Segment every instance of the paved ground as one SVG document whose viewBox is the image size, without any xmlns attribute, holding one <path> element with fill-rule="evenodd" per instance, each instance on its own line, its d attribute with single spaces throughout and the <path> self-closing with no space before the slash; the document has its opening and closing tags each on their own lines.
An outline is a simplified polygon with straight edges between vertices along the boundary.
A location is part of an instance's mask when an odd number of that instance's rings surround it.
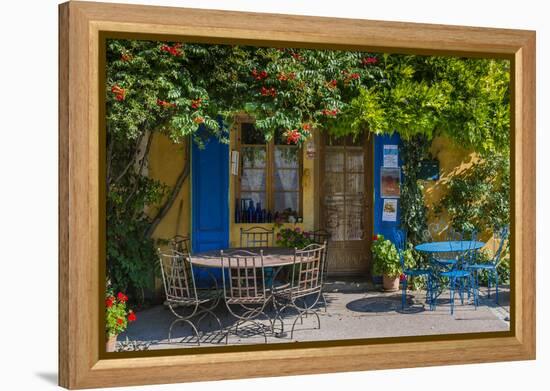
<svg viewBox="0 0 550 391">
<path fill-rule="evenodd" d="M 502 331 L 509 331 L 509 290 L 505 287 L 501 289 L 498 307 L 494 301 L 494 296 L 487 298 L 485 289 L 481 290 L 480 305 L 476 310 L 472 303 L 460 304 L 460 300 L 456 300 L 455 313 L 451 317 L 447 291 L 439 298 L 436 311 L 430 311 L 428 306 L 424 304 L 424 296 L 422 292 L 411 293 L 408 297 L 408 307 L 401 312 L 401 293 L 384 293 L 367 287 L 365 283 L 334 282 L 329 285 L 330 292 L 326 294 L 328 304 L 327 313 L 322 308 L 318 312 L 322 328 L 317 329 L 317 318 L 311 315 L 303 319 L 303 325 L 298 320 L 292 340 L 289 332 L 295 317 L 294 313 L 288 312 L 284 318 L 284 331 L 282 335 L 267 334 L 267 343 L 283 343 L 297 341 L 311 341 L 425 335 Z M 119 336 L 119 348 L 130 350 L 197 347 L 197 340 L 189 327 L 181 322 L 175 325 L 172 332 L 172 341 L 168 341 L 168 331 L 175 317 L 165 306 L 157 306 L 137 313 L 138 321 L 131 324 L 126 333 Z M 264 334 L 257 325 L 247 324 L 240 326 L 237 335 L 234 331 L 235 321 L 221 304 L 216 311 L 226 330 L 233 330 L 229 334 L 229 344 L 238 345 L 264 343 Z M 201 346 L 225 346 L 225 332 L 220 332 L 214 324 L 205 319 L 201 323 Z M 262 319 L 261 323 L 267 328 L 268 321 Z M 268 311 L 271 316 L 274 311 Z"/>
</svg>

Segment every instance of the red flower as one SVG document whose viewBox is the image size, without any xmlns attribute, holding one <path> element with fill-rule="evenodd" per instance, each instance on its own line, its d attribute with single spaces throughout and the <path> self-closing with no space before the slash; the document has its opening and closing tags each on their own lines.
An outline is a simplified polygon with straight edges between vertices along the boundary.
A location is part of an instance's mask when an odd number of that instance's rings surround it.
<svg viewBox="0 0 550 391">
<path fill-rule="evenodd" d="M 297 60 L 299 61 L 303 61 L 303 57 L 298 53 L 292 53 L 292 57 Z"/>
<path fill-rule="evenodd" d="M 121 101 L 125 99 L 126 90 L 117 85 L 113 85 L 111 89 L 111 92 L 115 94 L 115 98 L 119 101 Z"/>
<path fill-rule="evenodd" d="M 181 43 L 178 43 L 173 46 L 170 46 L 165 44 L 161 46 L 160 50 L 164 52 L 166 52 L 172 55 L 173 56 L 177 56 L 181 54 L 182 52 L 179 48 L 183 47 Z"/>
<path fill-rule="evenodd" d="M 378 235 L 374 235 L 372 239 L 373 241 L 377 241 L 378 239 Z"/>
<path fill-rule="evenodd" d="M 400 277 L 400 282 L 406 281 L 407 278 L 405 274 L 401 274 Z"/>
<path fill-rule="evenodd" d="M 115 299 L 113 296 L 109 296 L 107 299 L 106 297 L 105 304 L 107 308 L 111 308 L 113 306 Z"/>
<path fill-rule="evenodd" d="M 125 62 L 130 61 L 132 58 L 132 56 L 126 53 L 123 53 L 121 56 L 121 60 Z"/>
<path fill-rule="evenodd" d="M 194 120 L 193 121 L 198 124 L 204 123 L 204 118 L 199 116 L 199 117 L 194 118 Z"/>
<path fill-rule="evenodd" d="M 160 107 L 166 108 L 175 107 L 176 105 L 175 103 L 171 103 L 160 99 L 157 99 L 157 105 L 162 106 Z"/>
<path fill-rule="evenodd" d="M 263 71 L 261 71 L 259 76 L 262 80 L 263 79 L 267 78 L 268 74 L 264 69 Z"/>
<path fill-rule="evenodd" d="M 129 322 L 133 322 L 137 319 L 135 314 L 131 311 L 130 312 L 128 316 L 128 320 Z"/>
<path fill-rule="evenodd" d="M 360 76 L 359 73 L 352 73 L 350 76 L 351 79 L 359 79 Z"/>
<path fill-rule="evenodd" d="M 194 109 L 196 109 L 200 107 L 202 103 L 202 99 L 201 98 L 197 98 L 199 99 L 192 100 L 191 107 Z"/>
<path fill-rule="evenodd" d="M 116 320 L 118 325 L 122 325 L 124 321 L 122 318 L 117 318 L 117 320 Z"/>
<path fill-rule="evenodd" d="M 374 65 L 378 63 L 378 59 L 376 57 L 370 56 L 368 57 L 367 57 L 362 60 L 362 64 L 365 65 Z"/>
<path fill-rule="evenodd" d="M 264 96 L 270 96 L 275 97 L 276 95 L 276 89 L 272 87 L 273 88 L 270 88 L 262 87 L 260 91 L 261 95 Z"/>
<path fill-rule="evenodd" d="M 287 132 L 287 144 L 292 144 L 290 143 L 297 144 L 301 137 L 301 136 L 300 132 L 296 129 L 294 129 L 292 130 Z"/>
<path fill-rule="evenodd" d="M 128 299 L 128 297 L 124 294 L 121 292 L 120 291 L 117 295 L 117 297 L 120 302 L 125 303 Z"/>
<path fill-rule="evenodd" d="M 337 85 L 337 81 L 334 79 L 332 80 L 327 83 L 327 87 L 333 89 L 331 88 L 335 88 Z"/>
</svg>

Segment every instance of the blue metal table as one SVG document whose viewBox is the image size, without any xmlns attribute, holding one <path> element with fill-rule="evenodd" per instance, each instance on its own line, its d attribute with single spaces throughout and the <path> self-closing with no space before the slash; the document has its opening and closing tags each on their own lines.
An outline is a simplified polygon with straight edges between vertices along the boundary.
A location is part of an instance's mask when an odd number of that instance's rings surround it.
<svg viewBox="0 0 550 391">
<path fill-rule="evenodd" d="M 455 268 L 454 264 L 447 265 L 439 263 L 436 257 L 446 253 L 463 253 L 478 250 L 485 246 L 485 242 L 477 241 L 465 240 L 467 241 L 443 241 L 423 243 L 416 245 L 415 248 L 417 251 L 429 254 L 432 254 L 433 265 L 432 272 L 433 277 L 435 277 L 435 283 L 436 287 L 431 288 L 437 292 L 432 292 L 433 296 L 430 304 L 431 308 L 435 308 L 435 301 L 442 292 L 443 285 L 440 274 L 442 268 L 448 271 L 449 269 L 444 268 Z"/>
<path fill-rule="evenodd" d="M 418 251 L 428 253 L 448 253 L 457 252 L 457 253 L 480 249 L 485 246 L 485 243 L 480 241 L 441 241 L 435 242 L 422 243 L 415 246 L 415 249 Z"/>
</svg>

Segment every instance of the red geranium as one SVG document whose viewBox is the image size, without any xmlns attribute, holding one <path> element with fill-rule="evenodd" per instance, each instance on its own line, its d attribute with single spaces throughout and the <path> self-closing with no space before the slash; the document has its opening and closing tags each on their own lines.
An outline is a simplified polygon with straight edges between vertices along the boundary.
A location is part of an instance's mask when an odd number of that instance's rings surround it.
<svg viewBox="0 0 550 391">
<path fill-rule="evenodd" d="M 407 278 L 405 274 L 401 274 L 400 277 L 400 282 L 402 282 L 406 281 Z"/>
<path fill-rule="evenodd" d="M 105 304 L 107 308 L 111 308 L 113 305 L 115 301 L 115 298 L 112 296 L 108 297 L 105 301 Z"/>
<path fill-rule="evenodd" d="M 128 299 L 128 297 L 124 294 L 121 292 L 120 291 L 117 295 L 117 297 L 120 302 L 125 303 Z"/>
<path fill-rule="evenodd" d="M 121 318 L 117 318 L 116 322 L 117 322 L 118 325 L 122 325 L 123 323 L 123 319 Z"/>
<path fill-rule="evenodd" d="M 135 316 L 134 312 L 130 311 L 129 315 L 128 316 L 128 321 L 130 322 L 134 322 L 136 319 L 136 314 Z"/>
<path fill-rule="evenodd" d="M 378 235 L 374 235 L 372 239 L 373 241 L 377 241 L 378 239 Z"/>
</svg>

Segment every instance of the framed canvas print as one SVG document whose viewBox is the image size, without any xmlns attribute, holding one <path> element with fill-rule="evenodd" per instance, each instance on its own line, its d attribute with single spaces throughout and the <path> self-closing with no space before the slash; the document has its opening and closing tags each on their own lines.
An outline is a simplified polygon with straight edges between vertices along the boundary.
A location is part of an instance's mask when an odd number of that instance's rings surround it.
<svg viewBox="0 0 550 391">
<path fill-rule="evenodd" d="M 535 358 L 535 102 L 535 32 L 528 31 L 80 2 L 60 4 L 60 348 L 60 386 L 81 388 L 530 359 Z M 427 175 L 425 162 L 437 162 Z"/>
</svg>

